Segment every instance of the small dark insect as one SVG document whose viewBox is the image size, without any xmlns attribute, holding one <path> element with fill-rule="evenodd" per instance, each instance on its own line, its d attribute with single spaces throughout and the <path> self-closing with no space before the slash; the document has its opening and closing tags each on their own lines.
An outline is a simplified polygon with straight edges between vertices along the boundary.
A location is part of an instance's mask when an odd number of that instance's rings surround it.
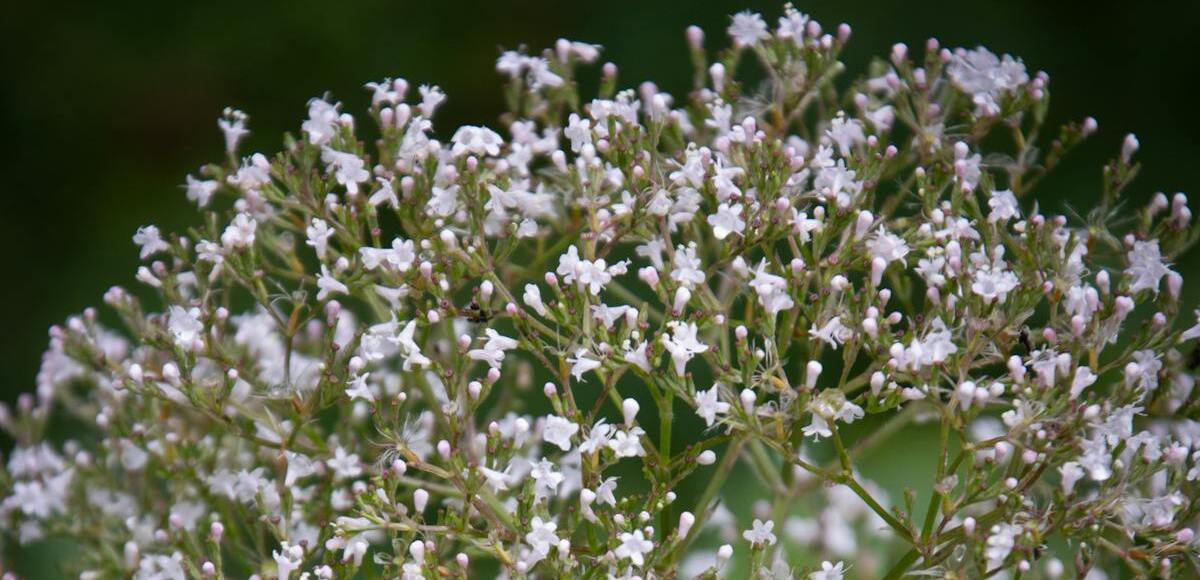
<svg viewBox="0 0 1200 580">
<path fill-rule="evenodd" d="M 1034 349 L 1028 333 L 1028 328 L 1022 328 L 1019 335 L 1019 339 L 1020 343 L 1024 346 L 1027 352 L 1032 352 Z"/>
<path fill-rule="evenodd" d="M 465 307 L 462 312 L 463 316 L 471 323 L 487 323 L 492 317 L 492 313 L 484 310 L 478 306 L 479 305 L 473 301 Z"/>
</svg>

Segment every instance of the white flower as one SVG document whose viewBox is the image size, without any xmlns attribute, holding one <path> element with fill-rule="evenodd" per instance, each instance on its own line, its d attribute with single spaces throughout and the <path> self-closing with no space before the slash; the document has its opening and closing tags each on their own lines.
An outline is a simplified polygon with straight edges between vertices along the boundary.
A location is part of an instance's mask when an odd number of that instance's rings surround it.
<svg viewBox="0 0 1200 580">
<path fill-rule="evenodd" d="M 239 213 L 225 229 L 221 236 L 221 243 L 224 248 L 229 249 L 236 249 L 245 248 L 253 245 L 256 237 L 257 222 L 247 213 Z"/>
<path fill-rule="evenodd" d="M 600 291 L 611 281 L 614 275 L 624 274 L 628 261 L 623 261 L 608 267 L 604 259 L 592 261 L 579 258 L 577 246 L 572 245 L 565 254 L 561 255 L 556 273 L 567 283 L 575 283 L 581 290 L 586 288 L 592 295 L 599 295 Z"/>
<path fill-rule="evenodd" d="M 132 239 L 134 243 L 140 245 L 140 259 L 145 259 L 154 254 L 163 251 L 168 251 L 171 246 L 161 238 L 158 228 L 152 224 L 148 226 L 139 227 Z"/>
<path fill-rule="evenodd" d="M 1020 216 L 1020 211 L 1018 202 L 1012 190 L 994 190 L 989 199 L 988 204 L 991 209 L 987 219 L 991 223 L 1001 222 L 1002 223 Z"/>
<path fill-rule="evenodd" d="M 287 462 L 287 470 L 285 476 L 285 485 L 291 487 L 299 480 L 317 473 L 318 469 L 318 464 L 307 456 L 286 450 L 285 455 Z"/>
<path fill-rule="evenodd" d="M 994 256 L 990 261 L 982 251 L 970 255 L 972 278 L 971 289 L 973 293 L 983 298 L 986 303 L 1004 303 L 1009 293 L 1016 289 L 1020 281 L 1017 276 L 1007 269 L 1007 263 L 1003 258 L 1004 246 L 996 246 L 993 251 Z"/>
<path fill-rule="evenodd" d="M 988 569 L 991 570 L 1000 567 L 1008 557 L 1015 545 L 1016 537 L 1023 531 L 1020 527 L 1005 523 L 994 526 L 991 530 L 991 534 L 987 537 L 985 553 Z"/>
<path fill-rule="evenodd" d="M 838 146 L 839 153 L 844 157 L 850 156 L 853 146 L 866 141 L 862 124 L 856 119 L 847 119 L 841 112 L 830 122 L 830 127 L 826 132 L 826 136 Z"/>
<path fill-rule="evenodd" d="M 732 206 L 724 203 L 719 205 L 717 213 L 707 217 L 707 222 L 713 229 L 714 237 L 719 240 L 723 240 L 732 233 L 740 234 L 744 231 L 746 224 L 744 220 L 740 217 L 743 211 L 743 205 L 739 203 Z"/>
<path fill-rule="evenodd" d="M 183 555 L 179 552 L 174 552 L 171 556 L 152 554 L 148 554 L 140 559 L 137 563 L 138 567 L 137 573 L 132 577 L 136 580 L 183 580 L 187 578 L 182 565 Z"/>
<path fill-rule="evenodd" d="M 619 546 L 613 552 L 616 557 L 621 560 L 629 559 L 633 565 L 639 567 L 643 566 L 645 562 L 644 555 L 650 552 L 654 547 L 654 543 L 646 539 L 642 531 L 639 529 L 631 533 L 621 533 L 618 538 L 620 542 Z"/>
<path fill-rule="evenodd" d="M 239 188 L 242 192 L 258 196 L 258 190 L 271 182 L 271 164 L 263 154 L 256 153 L 244 160 L 237 172 L 233 175 L 226 178 L 229 183 Z"/>
<path fill-rule="evenodd" d="M 787 292 L 787 281 L 782 277 L 772 274 L 767 271 L 768 264 L 764 258 L 754 272 L 754 277 L 749 284 L 756 292 L 760 303 L 769 314 L 773 314 L 790 309 L 794 306 L 794 302 Z"/>
<path fill-rule="evenodd" d="M 523 301 L 525 305 L 533 309 L 540 315 L 545 316 L 548 310 L 542 300 L 540 289 L 534 284 L 526 284 L 523 296 Z"/>
<path fill-rule="evenodd" d="M 701 264 L 701 260 L 696 255 L 696 245 L 692 243 L 687 246 L 677 246 L 674 256 L 674 268 L 671 273 L 671 278 L 682 285 L 689 288 L 704 283 L 706 276 Z"/>
<path fill-rule="evenodd" d="M 1073 400 L 1077 398 L 1087 387 L 1095 383 L 1098 377 L 1092 371 L 1088 366 L 1080 366 L 1076 371 L 1070 389 L 1069 397 Z"/>
<path fill-rule="evenodd" d="M 444 187 L 434 185 L 431 191 L 432 194 L 425 207 L 433 214 L 442 217 L 448 217 L 454 215 L 459 209 L 458 193 L 459 187 L 455 185 Z"/>
<path fill-rule="evenodd" d="M 168 330 L 177 346 L 185 351 L 189 351 L 197 340 L 203 337 L 204 325 L 200 318 L 201 312 L 198 308 L 186 309 L 179 306 L 170 306 L 168 320 Z"/>
<path fill-rule="evenodd" d="M 729 411 L 730 405 L 719 400 L 719 384 L 714 384 L 706 391 L 697 391 L 695 400 L 696 404 L 696 412 L 701 418 L 705 420 L 707 426 L 711 427 L 716 419 L 717 415 L 723 415 Z"/>
<path fill-rule="evenodd" d="M 531 521 L 530 530 L 525 536 L 525 541 L 530 544 L 534 551 L 542 557 L 548 555 L 551 548 L 555 547 L 559 544 L 560 540 L 556 532 L 557 528 L 556 522 L 544 520 L 538 516 L 534 516 Z"/>
<path fill-rule="evenodd" d="M 206 207 L 220 185 L 216 180 L 198 180 L 189 174 L 186 178 L 186 198 L 190 201 L 196 203 L 201 208 Z"/>
<path fill-rule="evenodd" d="M 812 232 L 821 230 L 823 226 L 823 222 L 817 219 L 813 219 L 809 218 L 807 212 L 798 211 L 793 207 L 790 219 L 793 233 L 797 235 L 801 243 L 808 243 L 811 239 Z"/>
<path fill-rule="evenodd" d="M 813 572 L 809 575 L 808 580 L 843 580 L 845 570 L 844 563 L 840 561 L 835 564 L 828 561 L 823 561 L 821 565 L 822 570 Z"/>
<path fill-rule="evenodd" d="M 746 11 L 733 15 L 731 24 L 727 30 L 736 47 L 743 48 L 754 44 L 770 37 L 767 25 L 759 14 Z"/>
<path fill-rule="evenodd" d="M 1000 112 L 999 99 L 1006 94 L 1014 93 L 1020 86 L 1028 82 L 1029 78 L 1022 61 L 1005 54 L 1002 59 L 984 48 L 980 47 L 973 50 L 957 49 L 947 68 L 947 72 L 953 82 L 965 92 L 971 95 L 976 106 L 976 113 L 982 116 L 993 116 Z"/>
<path fill-rule="evenodd" d="M 615 495 L 618 479 L 617 477 L 608 477 L 599 485 L 595 491 L 599 503 L 616 507 L 617 502 Z"/>
<path fill-rule="evenodd" d="M 337 151 L 326 147 L 322 152 L 322 160 L 327 166 L 327 171 L 333 172 L 337 182 L 345 187 L 349 194 L 356 194 L 358 190 L 358 184 L 367 181 L 370 177 L 370 173 L 364 168 L 365 164 L 364 160 L 355 154 Z"/>
<path fill-rule="evenodd" d="M 848 340 L 852 339 L 854 335 L 853 330 L 842 324 L 840 316 L 835 316 L 826 322 L 823 326 L 819 327 L 814 323 L 810 328 L 809 333 L 812 337 L 823 341 L 831 347 L 835 349 Z"/>
<path fill-rule="evenodd" d="M 339 446 L 334 449 L 334 456 L 326 461 L 326 465 L 333 471 L 336 480 L 347 479 L 353 479 L 363 474 L 363 467 L 357 454 L 348 453 L 345 448 Z"/>
<path fill-rule="evenodd" d="M 676 374 L 681 377 L 685 375 L 685 366 L 695 355 L 707 352 L 709 347 L 697 339 L 697 324 L 673 321 L 666 324 L 671 330 L 671 336 L 664 334 L 661 339 L 664 346 L 670 354 L 674 363 Z"/>
<path fill-rule="evenodd" d="M 508 469 L 501 471 L 491 469 L 481 466 L 478 469 L 485 477 L 489 486 L 490 486 L 495 494 L 509 489 L 509 485 L 512 479 Z"/>
<path fill-rule="evenodd" d="M 574 357 L 567 360 L 571 367 L 571 373 L 577 381 L 582 380 L 582 376 L 588 372 L 600 368 L 602 365 L 601 361 L 594 359 L 589 356 L 590 353 L 585 349 L 581 349 L 576 352 Z"/>
<path fill-rule="evenodd" d="M 1157 239 L 1149 241 L 1135 241 L 1127 256 L 1129 264 L 1125 271 L 1126 276 L 1132 279 L 1128 290 L 1133 293 L 1149 289 L 1157 293 L 1162 278 L 1172 271 L 1163 263 L 1158 241 Z"/>
<path fill-rule="evenodd" d="M 361 399 L 373 403 L 375 400 L 374 394 L 367 381 L 371 373 L 363 373 L 352 378 L 346 389 L 346 394 L 353 400 Z"/>
<path fill-rule="evenodd" d="M 1070 461 L 1060 466 L 1058 470 L 1061 476 L 1061 486 L 1064 493 L 1068 495 L 1072 493 L 1076 484 L 1085 474 L 1079 463 L 1074 461 Z"/>
<path fill-rule="evenodd" d="M 786 38 L 791 39 L 798 45 L 802 45 L 805 37 L 808 23 L 810 20 L 808 16 L 796 10 L 789 4 L 785 6 L 784 13 L 778 20 L 779 25 L 776 34 L 780 38 Z"/>
<path fill-rule="evenodd" d="M 392 184 L 391 180 L 384 177 L 377 177 L 376 180 L 380 186 L 378 190 L 369 197 L 368 203 L 373 206 L 378 207 L 385 203 L 394 209 L 399 208 L 399 200 Z"/>
<path fill-rule="evenodd" d="M 419 346 L 414 340 L 416 321 L 414 320 L 408 322 L 398 335 L 393 338 L 393 342 L 398 345 L 407 357 L 404 366 L 404 370 L 410 370 L 414 366 L 424 367 L 429 365 L 431 361 L 422 354 Z"/>
<path fill-rule="evenodd" d="M 325 221 L 319 218 L 313 218 L 310 225 L 306 229 L 307 245 L 313 247 L 319 259 L 324 260 L 327 251 L 329 238 L 335 233 L 328 225 Z"/>
<path fill-rule="evenodd" d="M 1194 313 L 1197 323 L 1183 332 L 1180 336 L 1179 341 L 1185 341 L 1192 340 L 1200 337 L 1200 309 L 1196 309 Z"/>
<path fill-rule="evenodd" d="M 454 134 L 451 139 L 453 146 L 450 153 L 456 157 L 468 154 L 497 157 L 504 142 L 500 135 L 488 128 L 479 126 L 462 126 Z"/>
<path fill-rule="evenodd" d="M 570 140 L 572 151 L 579 153 L 585 145 L 590 145 L 592 141 L 591 130 L 591 122 L 572 112 L 569 118 L 567 127 L 563 131 L 563 135 Z"/>
<path fill-rule="evenodd" d="M 955 162 L 954 167 L 956 175 L 960 181 L 960 187 L 963 192 L 972 192 L 976 189 L 978 182 L 982 175 L 981 165 L 983 157 L 979 154 L 969 155 L 969 148 L 965 143 L 959 142 L 955 148 Z"/>
<path fill-rule="evenodd" d="M 437 86 L 422 85 L 417 89 L 421 97 L 421 102 L 418 107 L 422 117 L 429 118 L 433 117 L 437 109 L 446 99 L 445 93 Z"/>
<path fill-rule="evenodd" d="M 319 290 L 317 296 L 317 300 L 324 301 L 331 294 L 349 294 L 349 288 L 343 283 L 337 280 L 329 271 L 327 266 L 322 263 L 320 275 L 317 280 L 317 286 Z"/>
<path fill-rule="evenodd" d="M 607 424 L 603 418 L 600 418 L 590 429 L 587 436 L 578 448 L 581 453 L 594 453 L 602 448 L 607 447 L 615 428 L 611 425 Z"/>
<path fill-rule="evenodd" d="M 625 318 L 628 313 L 636 318 L 637 312 L 630 307 L 625 305 L 617 306 L 610 306 L 602 304 L 592 306 L 591 310 L 594 319 L 598 321 L 608 330 L 612 330 L 618 320 Z"/>
<path fill-rule="evenodd" d="M 475 349 L 471 350 L 467 353 L 469 358 L 486 362 L 492 368 L 499 369 L 505 357 L 505 352 L 517 348 L 519 342 L 514 339 L 500 335 L 496 330 L 489 328 L 485 332 L 488 337 L 483 349 Z"/>
<path fill-rule="evenodd" d="M 607 443 L 608 447 L 612 450 L 618 458 L 639 457 L 645 455 L 645 450 L 642 444 L 641 437 L 644 432 L 640 427 L 635 427 L 625 431 L 616 431 L 611 439 Z"/>
<path fill-rule="evenodd" d="M 277 575 L 279 580 L 288 580 L 293 572 L 299 570 L 303 563 L 304 550 L 300 545 L 292 546 L 286 541 L 281 543 L 281 550 L 271 552 L 277 568 Z"/>
<path fill-rule="evenodd" d="M 834 201 L 839 208 L 849 207 L 863 189 L 863 183 L 856 179 L 856 172 L 847 168 L 844 161 L 839 159 L 834 166 L 821 168 L 813 182 L 814 189 L 827 200 Z"/>
<path fill-rule="evenodd" d="M 232 154 L 236 152 L 238 142 L 250 132 L 246 127 L 247 115 L 242 111 L 230 108 L 226 108 L 223 112 L 222 117 L 218 119 L 218 126 L 221 130 L 224 136 L 227 153 Z"/>
<path fill-rule="evenodd" d="M 548 61 L 543 58 L 537 57 L 527 59 L 526 64 L 528 68 L 527 81 L 532 90 L 540 90 L 547 87 L 554 88 L 561 86 L 564 82 L 563 78 L 553 72 L 550 68 Z"/>
<path fill-rule="evenodd" d="M 742 537 L 756 547 L 764 546 L 771 546 L 775 544 L 777 540 L 776 536 L 772 532 L 774 525 L 774 521 L 769 520 L 764 522 L 756 518 L 752 525 L 752 529 L 743 531 Z"/>
<path fill-rule="evenodd" d="M 661 238 L 652 238 L 635 247 L 635 254 L 640 257 L 647 258 L 656 270 L 662 270 L 665 264 L 662 257 L 663 253 L 666 249 L 666 245 Z"/>
<path fill-rule="evenodd" d="M 812 414 L 810 424 L 802 429 L 804 435 L 818 440 L 823 437 L 832 437 L 831 425 L 832 421 L 841 421 L 847 423 L 852 423 L 864 416 L 864 410 L 859 406 L 847 400 L 842 392 L 837 390 L 824 390 L 820 395 L 809 402 L 808 409 Z"/>
<path fill-rule="evenodd" d="M 893 234 L 887 231 L 881 227 L 871 239 L 867 243 L 868 250 L 872 257 L 876 258 L 880 258 L 889 263 L 895 261 L 902 261 L 910 250 L 904 240 Z"/>
<path fill-rule="evenodd" d="M 565 418 L 555 415 L 550 415 L 545 418 L 542 434 L 542 437 L 545 442 L 558 446 L 562 451 L 569 451 L 572 445 L 571 439 L 580 429 L 579 425 Z"/>
<path fill-rule="evenodd" d="M 535 480 L 535 497 L 540 500 L 549 497 L 557 492 L 558 487 L 564 480 L 564 473 L 554 470 L 554 465 L 544 458 L 533 465 L 530 475 Z"/>
<path fill-rule="evenodd" d="M 317 145 L 323 145 L 331 140 L 336 133 L 339 114 L 337 109 L 341 104 L 334 105 L 322 99 L 311 99 L 308 104 L 308 111 L 309 119 L 302 124 L 301 129 L 308 134 L 310 144 Z"/>
</svg>

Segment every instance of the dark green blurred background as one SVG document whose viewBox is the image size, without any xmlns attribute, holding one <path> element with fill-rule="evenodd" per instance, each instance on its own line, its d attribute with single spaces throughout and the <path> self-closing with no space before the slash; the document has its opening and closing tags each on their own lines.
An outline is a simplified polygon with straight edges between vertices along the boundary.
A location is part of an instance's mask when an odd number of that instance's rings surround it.
<svg viewBox="0 0 1200 580">
<path fill-rule="evenodd" d="M 47 327 L 99 300 L 110 284 L 131 284 L 138 257 L 129 238 L 139 225 L 154 223 L 175 231 L 196 219 L 179 186 L 188 172 L 221 156 L 223 143 L 214 122 L 224 105 L 237 106 L 251 115 L 250 148 L 275 151 L 283 131 L 296 131 L 308 98 L 330 91 L 357 115 L 369 100 L 361 84 L 390 75 L 443 86 L 450 98 L 436 122 L 443 136 L 460 123 L 493 123 L 500 111 L 499 79 L 492 66 L 501 47 L 549 47 L 559 36 L 602 44 L 603 57 L 619 64 L 624 87 L 652 79 L 670 93 L 685 94 L 690 73 L 683 36 L 685 25 L 698 23 L 709 33 L 709 46 L 724 46 L 728 14 L 747 8 L 762 11 L 772 25 L 782 6 L 774 2 L 519 1 L 515 2 L 269 2 L 53 1 L 8 3 L 0 15 L 0 126 L 5 142 L 0 238 L 5 258 L 0 295 L 0 396 L 9 401 L 32 387 Z M 844 20 L 855 28 L 846 58 L 854 74 L 898 40 L 919 48 L 930 35 L 951 46 L 982 44 L 1023 57 L 1030 69 L 1049 71 L 1056 119 L 1098 117 L 1101 130 L 1039 193 L 1044 205 L 1057 210 L 1065 203 L 1085 204 L 1096 188 L 1099 163 L 1116 150 L 1125 131 L 1139 134 L 1145 168 L 1134 192 L 1186 190 L 1197 183 L 1199 112 L 1195 104 L 1200 2 L 896 1 L 820 0 L 797 5 L 831 29 Z"/>
</svg>

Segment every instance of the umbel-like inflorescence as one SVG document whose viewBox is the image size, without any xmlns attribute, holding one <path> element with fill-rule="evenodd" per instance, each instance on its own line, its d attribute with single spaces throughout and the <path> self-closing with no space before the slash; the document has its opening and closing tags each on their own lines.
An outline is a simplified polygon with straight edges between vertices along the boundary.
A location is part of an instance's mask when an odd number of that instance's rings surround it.
<svg viewBox="0 0 1200 580">
<path fill-rule="evenodd" d="M 598 60 L 599 47 L 563 40 L 539 55 L 505 51 L 497 61 L 510 111 L 497 124 L 435 132 L 432 120 L 445 94 L 395 78 L 370 84 L 369 132 L 336 102 L 314 98 L 298 134 L 278 154 L 240 156 L 248 119 L 232 109 L 221 118 L 227 157 L 187 178 L 186 193 L 204 216 L 184 234 L 139 228 L 138 295 L 115 287 L 103 297 L 113 315 L 90 310 L 53 329 L 35 391 L 0 421 L 17 442 L 0 477 L 2 534 L 18 545 L 62 535 L 78 544 L 68 564 L 83 578 L 281 578 L 519 578 L 849 577 L 1195 576 L 1200 433 L 1194 328 L 1180 308 L 1181 275 L 1169 265 L 1199 237 L 1183 195 L 1158 195 L 1144 208 L 1123 202 L 1138 144 L 1132 135 L 1102 174 L 1092 206 L 1074 217 L 1042 213 L 1033 196 L 1042 177 L 1097 126 L 1091 118 L 1047 136 L 1048 79 L 1011 56 L 929 42 L 920 56 L 898 44 L 859 81 L 841 81 L 838 56 L 851 34 L 846 24 L 829 33 L 789 6 L 774 27 L 756 13 L 735 14 L 728 29 L 733 44 L 710 63 L 699 28 L 686 31 L 696 75 L 691 92 L 675 98 L 650 83 L 619 91 L 616 66 L 604 63 L 594 99 L 579 94 L 575 71 Z M 913 459 L 906 492 L 864 478 L 865 457 L 889 444 Z"/>
</svg>

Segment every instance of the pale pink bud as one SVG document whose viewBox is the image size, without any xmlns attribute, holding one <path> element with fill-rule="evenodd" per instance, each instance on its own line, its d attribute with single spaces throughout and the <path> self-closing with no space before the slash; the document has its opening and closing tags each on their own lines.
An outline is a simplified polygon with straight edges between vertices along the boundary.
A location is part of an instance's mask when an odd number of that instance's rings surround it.
<svg viewBox="0 0 1200 580">
<path fill-rule="evenodd" d="M 726 75 L 726 68 L 720 63 L 715 63 L 709 67 L 709 73 L 712 79 L 713 88 L 717 92 L 723 92 Z"/>
<path fill-rule="evenodd" d="M 739 396 L 740 401 L 747 414 L 751 414 L 754 412 L 756 400 L 756 394 L 751 389 L 747 388 L 742 390 Z"/>
<path fill-rule="evenodd" d="M 816 384 L 823 369 L 823 367 L 820 362 L 814 360 L 808 362 L 806 366 L 806 371 L 805 380 L 806 388 L 811 389 L 815 388 Z"/>
<path fill-rule="evenodd" d="M 1167 274 L 1167 288 L 1171 298 L 1176 300 L 1180 297 L 1180 293 L 1183 282 L 1183 277 L 1177 272 L 1172 271 Z"/>
<path fill-rule="evenodd" d="M 1120 156 L 1122 161 L 1127 164 L 1131 161 L 1132 156 L 1138 151 L 1140 144 L 1137 138 L 1134 134 L 1130 133 L 1125 138 L 1122 145 Z"/>
<path fill-rule="evenodd" d="M 638 274 L 639 278 L 648 285 L 652 287 L 657 287 L 659 280 L 659 273 L 655 268 L 648 266 L 639 269 Z"/>
<path fill-rule="evenodd" d="M 680 287 L 676 292 L 673 304 L 673 311 L 677 313 L 682 313 L 691 298 L 691 292 L 685 287 Z"/>
<path fill-rule="evenodd" d="M 1081 127 L 1081 136 L 1086 138 L 1095 132 L 1098 128 L 1098 123 L 1095 118 L 1089 116 L 1083 120 Z"/>
<path fill-rule="evenodd" d="M 640 406 L 637 401 L 631 398 L 627 398 L 622 403 L 622 407 L 623 417 L 625 424 L 629 425 L 633 424 L 640 409 Z"/>
</svg>

